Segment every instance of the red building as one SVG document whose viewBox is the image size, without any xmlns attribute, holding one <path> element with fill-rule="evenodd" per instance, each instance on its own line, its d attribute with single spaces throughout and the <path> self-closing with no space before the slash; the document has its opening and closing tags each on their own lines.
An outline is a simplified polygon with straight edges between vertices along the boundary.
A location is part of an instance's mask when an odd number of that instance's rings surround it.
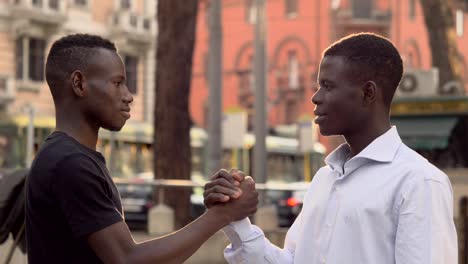
<svg viewBox="0 0 468 264">
<path fill-rule="evenodd" d="M 268 124 L 271 128 L 283 124 L 294 124 L 303 116 L 312 117 L 314 107 L 310 101 L 315 85 L 317 71 L 322 52 L 329 44 L 350 33 L 370 31 L 389 37 L 400 51 L 404 60 L 406 69 L 431 69 L 431 56 L 427 32 L 424 22 L 424 17 L 419 0 L 280 0 L 266 1 L 268 74 L 267 97 Z M 242 108 L 251 114 L 253 109 L 253 76 L 251 71 L 253 62 L 253 46 L 255 17 L 254 0 L 222 0 L 223 53 L 223 111 Z M 209 36 L 207 18 L 207 1 L 201 1 L 197 26 L 196 46 L 194 56 L 191 103 L 191 111 L 194 122 L 202 127 L 206 126 L 207 114 L 209 110 L 208 94 L 207 64 L 209 53 Z M 467 81 L 468 31 L 467 17 L 468 1 L 457 0 L 454 10 L 460 56 L 464 65 L 464 74 L 465 90 L 468 90 Z M 332 148 L 336 143 L 332 137 L 321 141 Z"/>
</svg>

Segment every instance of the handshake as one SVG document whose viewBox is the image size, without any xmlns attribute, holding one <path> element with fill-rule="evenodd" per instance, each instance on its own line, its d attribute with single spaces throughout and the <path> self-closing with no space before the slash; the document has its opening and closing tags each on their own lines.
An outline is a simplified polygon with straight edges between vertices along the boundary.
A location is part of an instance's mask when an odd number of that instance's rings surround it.
<svg viewBox="0 0 468 264">
<path fill-rule="evenodd" d="M 218 216 L 224 218 L 227 224 L 233 221 L 241 220 L 253 214 L 257 211 L 258 197 L 258 193 L 255 188 L 255 183 L 251 176 L 246 176 L 243 172 L 236 169 L 231 169 L 229 172 L 223 169 L 213 175 L 210 182 L 205 184 L 204 193 L 204 204 L 209 211 L 214 210 Z"/>
</svg>

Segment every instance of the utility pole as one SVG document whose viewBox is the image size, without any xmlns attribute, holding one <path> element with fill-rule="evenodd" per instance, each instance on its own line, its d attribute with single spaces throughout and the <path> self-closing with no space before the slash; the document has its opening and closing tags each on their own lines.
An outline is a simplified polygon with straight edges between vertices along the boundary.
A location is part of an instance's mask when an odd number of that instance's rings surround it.
<svg viewBox="0 0 468 264">
<path fill-rule="evenodd" d="M 254 176 L 257 183 L 266 183 L 266 128 L 267 120 L 265 107 L 266 95 L 266 64 L 267 60 L 266 55 L 266 37 L 265 4 L 265 0 L 256 0 L 256 17 L 254 46 L 255 44 L 254 54 L 255 98 L 255 103 L 254 108 L 255 112 L 254 125 L 255 138 L 254 157 L 254 162 L 253 166 L 254 170 Z M 261 194 L 260 199 L 261 204 L 265 202 L 263 193 Z"/>
<path fill-rule="evenodd" d="M 209 80 L 209 111 L 208 136 L 209 140 L 208 145 L 208 173 L 211 175 L 221 168 L 221 159 L 222 155 L 221 136 L 222 112 L 222 91 L 223 87 L 222 82 L 222 71 L 223 67 L 222 56 L 222 37 L 221 14 L 221 0 L 211 0 L 209 3 L 209 54 L 209 72 L 208 76 Z"/>
<path fill-rule="evenodd" d="M 27 139 L 26 152 L 26 164 L 25 164 L 27 168 L 31 168 L 30 167 L 32 163 L 34 152 L 34 141 L 35 136 L 34 129 L 35 109 L 33 105 L 29 104 L 27 105 L 26 106 L 26 111 L 28 115 Z"/>
</svg>

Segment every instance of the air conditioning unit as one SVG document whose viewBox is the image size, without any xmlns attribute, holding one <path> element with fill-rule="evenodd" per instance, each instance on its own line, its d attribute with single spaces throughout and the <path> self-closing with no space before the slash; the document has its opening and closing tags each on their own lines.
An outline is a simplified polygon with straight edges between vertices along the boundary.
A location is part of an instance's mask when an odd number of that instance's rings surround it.
<svg viewBox="0 0 468 264">
<path fill-rule="evenodd" d="M 432 97 L 438 95 L 439 77 L 439 73 L 438 69 L 434 68 L 429 70 L 411 69 L 407 69 L 404 73 L 401 81 L 395 93 L 395 97 L 403 98 L 413 97 L 411 98 L 420 97 Z"/>
<path fill-rule="evenodd" d="M 13 77 L 4 75 L 0 75 L 0 103 L 7 101 L 9 101 L 13 99 L 15 94 L 14 84 L 14 80 Z"/>
</svg>

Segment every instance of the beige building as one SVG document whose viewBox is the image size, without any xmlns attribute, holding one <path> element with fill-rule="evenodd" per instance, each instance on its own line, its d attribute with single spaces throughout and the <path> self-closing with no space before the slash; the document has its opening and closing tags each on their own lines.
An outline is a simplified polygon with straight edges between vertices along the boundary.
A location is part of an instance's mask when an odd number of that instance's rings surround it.
<svg viewBox="0 0 468 264">
<path fill-rule="evenodd" d="M 152 118 L 154 97 L 154 86 L 156 26 L 156 0 L 0 0 L 0 104 L 4 113 L 19 120 L 24 115 L 26 107 L 31 106 L 35 109 L 36 122 L 53 122 L 54 112 L 54 107 L 50 92 L 44 79 L 44 65 L 48 50 L 53 41 L 64 35 L 74 33 L 82 33 L 97 34 L 109 39 L 115 43 L 126 65 L 128 86 L 134 97 L 134 102 L 132 106 L 132 116 L 130 123 L 138 123 L 151 122 Z"/>
<path fill-rule="evenodd" d="M 105 130 L 100 131 L 99 149 L 110 161 L 112 169 L 119 174 L 131 174 L 137 171 L 146 170 L 150 167 L 149 161 L 151 151 L 145 146 L 152 141 L 152 126 L 154 103 L 155 47 L 157 33 L 156 16 L 156 0 L 0 0 L 0 167 L 20 167 L 27 166 L 34 155 L 35 150 L 45 137 L 55 126 L 54 104 L 44 77 L 45 60 L 51 44 L 57 39 L 67 34 L 80 33 L 96 34 L 109 39 L 114 42 L 126 66 L 127 84 L 134 98 L 132 105 L 132 116 L 120 133 L 112 134 Z M 113 168 L 111 164 L 124 164 L 119 168 Z M 34 129 L 28 129 L 28 124 L 34 124 Z M 27 136 L 28 131 L 34 131 L 33 135 Z M 133 144 L 125 144 L 121 142 L 133 142 Z"/>
</svg>

